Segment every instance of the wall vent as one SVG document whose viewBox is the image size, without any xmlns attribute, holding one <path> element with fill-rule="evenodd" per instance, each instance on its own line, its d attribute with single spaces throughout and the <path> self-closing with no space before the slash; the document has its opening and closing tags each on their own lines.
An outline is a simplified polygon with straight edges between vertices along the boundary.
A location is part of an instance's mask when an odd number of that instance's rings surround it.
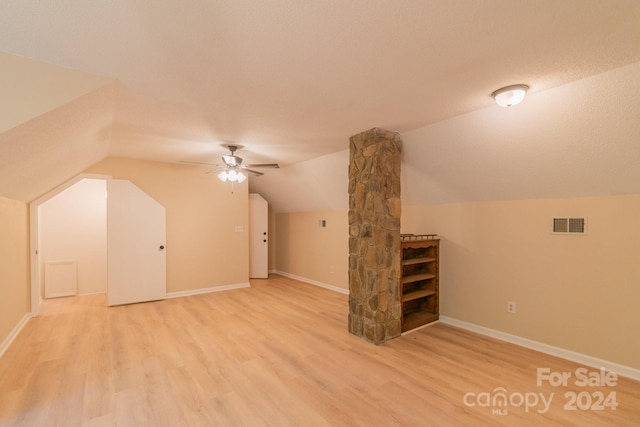
<svg viewBox="0 0 640 427">
<path fill-rule="evenodd" d="M 586 223 L 585 218 L 553 218 L 552 223 L 552 232 L 556 234 L 585 234 L 586 230 Z"/>
</svg>

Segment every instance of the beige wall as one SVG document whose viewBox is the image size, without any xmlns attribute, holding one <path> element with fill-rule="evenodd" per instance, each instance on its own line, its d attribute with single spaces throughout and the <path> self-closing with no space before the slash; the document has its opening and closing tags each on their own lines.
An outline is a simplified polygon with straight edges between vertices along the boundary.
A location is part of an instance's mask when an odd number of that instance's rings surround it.
<svg viewBox="0 0 640 427">
<path fill-rule="evenodd" d="M 640 220 L 640 195 L 625 196 L 452 204 L 403 208 L 402 231 L 414 233 L 437 233 L 441 235 L 441 314 L 453 318 L 635 368 L 640 368 L 640 342 L 637 331 L 640 320 Z M 587 218 L 587 235 L 555 235 L 550 232 L 551 217 L 583 216 Z M 507 300 L 516 302 L 516 315 L 506 312 Z"/>
<path fill-rule="evenodd" d="M 39 208 L 39 224 L 40 242 L 38 246 L 42 295 L 45 295 L 44 266 L 46 262 L 73 260 L 77 262 L 77 294 L 89 294 L 107 291 L 107 255 L 106 183 L 101 179 L 83 179 L 45 202 Z"/>
<path fill-rule="evenodd" d="M 207 174 L 207 168 L 184 165 L 116 158 L 109 158 L 89 168 L 85 172 L 110 175 L 114 178 L 129 180 L 167 208 L 167 292 L 180 292 L 220 286 L 247 283 L 249 270 L 248 235 L 248 201 L 247 182 L 234 185 L 232 194 L 231 182 L 223 183 L 213 174 Z M 242 227 L 238 233 L 235 227 Z"/>
<path fill-rule="evenodd" d="M 344 289 L 348 289 L 348 217 L 346 211 L 322 211 L 316 212 L 282 213 L 276 214 L 276 249 L 275 258 L 277 270 Z M 327 225 L 323 228 L 319 226 L 319 220 L 326 220 Z"/>
<path fill-rule="evenodd" d="M 634 368 L 640 368 L 640 341 L 637 337 L 637 326 L 640 322 L 640 212 L 640 195 L 606 197 L 466 203 L 425 206 L 402 206 L 402 233 L 438 233 L 441 237 L 441 315 L 449 317 Z M 348 246 L 347 211 L 277 214 L 277 270 L 347 288 Z M 587 217 L 587 235 L 555 235 L 550 232 L 551 217 Z M 516 302 L 516 315 L 506 313 L 507 300 Z M 326 229 L 318 228 L 317 221 L 324 218 L 329 221 Z M 330 264 L 335 270 L 332 276 L 328 272 Z"/>
<path fill-rule="evenodd" d="M 30 309 L 28 246 L 29 237 L 28 208 L 24 202 L 17 201 L 0 197 L 0 343 L 2 343 Z"/>
</svg>

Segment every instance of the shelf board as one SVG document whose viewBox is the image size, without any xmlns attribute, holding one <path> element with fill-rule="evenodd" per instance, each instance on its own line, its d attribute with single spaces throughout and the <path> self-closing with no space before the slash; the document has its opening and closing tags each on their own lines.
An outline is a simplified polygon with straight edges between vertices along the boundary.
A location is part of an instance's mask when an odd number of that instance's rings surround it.
<svg viewBox="0 0 640 427">
<path fill-rule="evenodd" d="M 416 290 L 406 293 L 402 295 L 402 302 L 405 302 L 417 299 L 426 297 L 431 296 L 436 294 L 435 290 L 429 290 L 419 289 L 421 290 Z"/>
<path fill-rule="evenodd" d="M 427 263 L 436 261 L 436 258 L 432 257 L 422 257 L 420 258 L 416 258 L 406 259 L 402 261 L 402 265 L 412 265 L 416 264 Z"/>
<path fill-rule="evenodd" d="M 439 318 L 438 314 L 433 313 L 424 311 L 417 311 L 405 315 L 403 318 L 402 327 L 402 332 L 404 332 L 415 328 L 435 321 Z"/>
<path fill-rule="evenodd" d="M 431 273 L 421 273 L 423 274 L 418 274 L 406 276 L 402 277 L 402 282 L 403 284 L 415 282 L 423 280 L 426 280 L 431 279 L 436 277 L 436 275 Z"/>
</svg>

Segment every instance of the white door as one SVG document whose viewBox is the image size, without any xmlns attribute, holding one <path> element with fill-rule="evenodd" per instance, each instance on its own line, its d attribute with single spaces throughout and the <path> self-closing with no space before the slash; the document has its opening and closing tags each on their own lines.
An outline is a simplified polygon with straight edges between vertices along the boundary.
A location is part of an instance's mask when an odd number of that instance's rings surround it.
<svg viewBox="0 0 640 427">
<path fill-rule="evenodd" d="M 165 208 L 129 181 L 123 180 L 107 180 L 107 218 L 108 306 L 164 299 L 166 295 L 166 252 L 165 248 L 166 228 L 166 217 Z"/>
<path fill-rule="evenodd" d="M 268 278 L 268 202 L 258 194 L 254 193 L 249 193 L 249 229 L 250 274 L 250 278 Z"/>
</svg>

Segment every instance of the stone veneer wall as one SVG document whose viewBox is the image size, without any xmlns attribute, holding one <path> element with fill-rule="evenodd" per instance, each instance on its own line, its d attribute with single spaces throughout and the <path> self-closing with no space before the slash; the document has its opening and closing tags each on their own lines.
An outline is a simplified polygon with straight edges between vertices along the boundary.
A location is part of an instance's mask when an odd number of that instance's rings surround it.
<svg viewBox="0 0 640 427">
<path fill-rule="evenodd" d="M 400 224 L 401 206 L 400 191 L 401 139 L 397 133 L 375 128 L 350 137 L 349 195 L 349 332 L 378 345 L 401 334 L 401 312 L 400 289 L 401 265 L 400 242 Z"/>
</svg>

